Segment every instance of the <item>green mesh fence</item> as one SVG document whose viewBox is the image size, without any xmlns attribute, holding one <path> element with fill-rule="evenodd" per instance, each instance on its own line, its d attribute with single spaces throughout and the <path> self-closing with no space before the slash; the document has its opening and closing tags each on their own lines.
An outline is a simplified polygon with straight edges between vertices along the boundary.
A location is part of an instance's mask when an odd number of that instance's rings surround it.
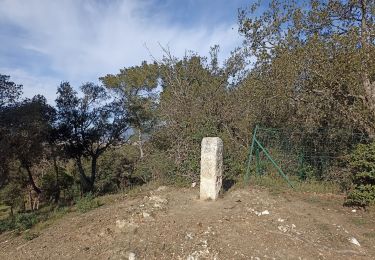
<svg viewBox="0 0 375 260">
<path fill-rule="evenodd" d="M 301 181 L 309 178 L 322 179 L 327 176 L 330 172 L 339 170 L 347 166 L 347 157 L 356 145 L 360 143 L 366 143 L 370 141 L 368 136 L 364 133 L 360 133 L 345 129 L 317 129 L 308 131 L 304 131 L 292 129 L 279 129 L 263 128 L 257 126 L 254 131 L 248 159 L 245 180 L 248 181 L 250 174 L 253 173 L 260 175 L 272 172 L 276 172 L 281 176 L 292 186 L 288 176 L 298 177 Z"/>
</svg>

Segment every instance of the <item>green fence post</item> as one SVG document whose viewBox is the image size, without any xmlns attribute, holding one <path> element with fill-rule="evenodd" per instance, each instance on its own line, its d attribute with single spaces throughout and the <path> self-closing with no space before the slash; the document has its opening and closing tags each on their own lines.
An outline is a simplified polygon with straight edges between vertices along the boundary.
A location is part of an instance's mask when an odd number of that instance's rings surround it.
<svg viewBox="0 0 375 260">
<path fill-rule="evenodd" d="M 244 177 L 245 184 L 248 184 L 250 175 L 250 168 L 252 157 L 254 147 L 256 144 L 256 134 L 258 129 L 258 125 L 256 125 L 254 131 L 252 141 L 250 148 L 249 153 L 247 164 L 246 174 L 245 175 L 245 179 Z"/>
<path fill-rule="evenodd" d="M 256 173 L 259 177 L 260 175 L 260 161 L 259 148 L 257 145 L 255 149 L 256 163 Z"/>
</svg>

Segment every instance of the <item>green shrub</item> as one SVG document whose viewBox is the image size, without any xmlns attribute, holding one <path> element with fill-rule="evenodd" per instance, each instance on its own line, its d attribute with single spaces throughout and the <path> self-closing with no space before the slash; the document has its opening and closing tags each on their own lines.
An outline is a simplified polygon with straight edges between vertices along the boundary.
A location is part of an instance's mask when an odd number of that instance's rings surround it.
<svg viewBox="0 0 375 260">
<path fill-rule="evenodd" d="M 20 213 L 22 214 L 17 214 L 15 218 L 15 227 L 19 229 L 20 230 L 25 230 L 29 229 L 38 222 L 38 219 L 36 214 L 34 213 Z"/>
<path fill-rule="evenodd" d="M 29 213 L 20 213 L 16 214 L 12 217 L 9 217 L 0 221 L 0 233 L 11 230 L 15 230 L 16 229 L 20 231 L 26 230 L 31 228 L 36 224 L 45 218 L 49 217 L 47 216 L 49 215 L 45 214 L 41 216 L 33 212 Z"/>
<path fill-rule="evenodd" d="M 59 193 L 63 191 L 65 193 L 67 193 L 72 187 L 74 183 L 74 179 L 71 175 L 67 174 L 66 170 L 64 168 L 60 167 L 59 168 L 59 172 L 58 179 L 56 178 L 56 174 L 53 170 L 49 171 L 45 174 L 43 176 L 41 180 L 41 188 L 44 192 L 44 196 L 50 200 L 52 200 L 56 198 L 54 197 L 59 197 Z"/>
<path fill-rule="evenodd" d="M 352 154 L 350 159 L 350 163 L 353 173 L 353 188 L 348 194 L 345 205 L 350 206 L 354 206 L 365 207 L 375 203 L 375 142 L 368 144 L 359 144 Z"/>
<path fill-rule="evenodd" d="M 153 180 L 157 180 L 163 182 L 173 184 L 175 179 L 175 166 L 172 160 L 170 160 L 165 152 L 161 151 L 154 151 L 154 152 L 146 156 L 140 161 L 136 165 L 134 169 L 133 178 L 138 178 L 146 182 Z"/>
<path fill-rule="evenodd" d="M 99 202 L 92 193 L 89 193 L 84 196 L 76 201 L 76 206 L 78 210 L 79 211 L 83 213 L 87 212 L 91 210 L 100 206 L 100 204 Z"/>
<path fill-rule="evenodd" d="M 34 239 L 38 237 L 39 235 L 39 233 L 35 233 L 30 231 L 28 231 L 24 233 L 24 239 L 29 241 Z"/>
<path fill-rule="evenodd" d="M 367 206 L 375 203 L 375 186 L 373 185 L 358 185 L 348 194 L 344 205 L 351 206 L 365 207 Z"/>
<path fill-rule="evenodd" d="M 308 165 L 303 165 L 303 167 L 299 169 L 299 177 L 300 179 L 305 181 L 316 180 L 317 173 L 316 172 L 316 171 L 311 165 L 307 164 Z"/>
<path fill-rule="evenodd" d="M 0 190 L 0 202 L 10 207 L 11 214 L 13 214 L 13 210 L 18 207 L 21 207 L 23 203 L 24 191 L 21 186 L 21 184 L 14 182 L 10 182 L 4 187 Z"/>
<path fill-rule="evenodd" d="M 14 218 L 9 217 L 9 218 L 4 219 L 0 220 L 0 234 L 6 231 L 15 229 L 16 228 Z"/>
<path fill-rule="evenodd" d="M 104 152 L 98 162 L 98 172 L 95 186 L 97 194 L 103 194 L 116 192 L 124 188 L 128 185 L 134 174 L 134 167 L 135 163 L 139 161 L 139 153 L 138 148 L 132 145 L 123 145 L 120 147 L 113 148 Z"/>
</svg>

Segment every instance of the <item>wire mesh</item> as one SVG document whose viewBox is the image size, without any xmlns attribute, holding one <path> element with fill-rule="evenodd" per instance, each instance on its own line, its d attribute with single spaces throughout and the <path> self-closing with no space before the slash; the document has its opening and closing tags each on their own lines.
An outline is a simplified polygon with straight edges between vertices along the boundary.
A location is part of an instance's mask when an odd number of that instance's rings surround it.
<svg viewBox="0 0 375 260">
<path fill-rule="evenodd" d="M 322 179 L 331 171 L 339 169 L 347 166 L 347 157 L 357 144 L 362 143 L 368 143 L 371 139 L 364 133 L 354 132 L 349 129 L 317 129 L 306 131 L 290 129 L 275 129 L 258 127 L 254 138 L 268 151 L 272 158 L 280 167 L 284 173 L 290 176 L 297 176 L 301 179 L 311 178 Z M 267 160 L 263 150 L 255 145 L 253 153 L 255 163 L 252 167 L 259 174 L 269 172 L 272 167 L 270 160 Z"/>
</svg>

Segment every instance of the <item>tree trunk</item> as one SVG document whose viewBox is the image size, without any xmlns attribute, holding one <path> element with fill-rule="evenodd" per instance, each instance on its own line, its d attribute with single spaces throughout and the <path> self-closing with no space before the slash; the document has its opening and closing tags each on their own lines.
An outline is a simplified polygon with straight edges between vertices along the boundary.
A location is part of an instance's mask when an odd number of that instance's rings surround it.
<svg viewBox="0 0 375 260">
<path fill-rule="evenodd" d="M 33 201 L 32 192 L 30 188 L 29 193 L 29 200 L 30 210 L 34 209 L 33 208 Z"/>
<path fill-rule="evenodd" d="M 42 193 L 41 192 L 41 191 L 36 185 L 33 178 L 30 167 L 26 162 L 24 165 L 24 167 L 26 170 L 28 174 L 29 181 L 34 191 L 38 194 Z"/>
<path fill-rule="evenodd" d="M 92 186 L 90 182 L 90 180 L 85 174 L 81 159 L 80 157 L 76 159 L 78 169 L 80 177 L 80 181 L 83 194 L 84 193 L 86 193 L 92 191 Z"/>
<path fill-rule="evenodd" d="M 95 155 L 96 156 L 92 156 L 91 167 L 91 184 L 93 188 L 95 182 L 96 176 L 97 160 L 97 156 Z"/>
<path fill-rule="evenodd" d="M 140 128 L 138 128 L 138 143 L 140 154 L 140 156 L 141 160 L 144 156 L 143 148 L 142 143 L 142 132 Z"/>
<path fill-rule="evenodd" d="M 369 76 L 368 69 L 368 62 L 370 58 L 369 51 L 369 37 L 368 26 L 366 17 L 367 17 L 368 6 L 367 5 L 367 0 L 362 0 L 361 3 L 361 32 L 360 37 L 363 54 L 362 67 L 362 81 L 366 95 L 366 98 L 370 109 L 373 113 L 375 110 L 375 84 L 371 83 Z"/>
<path fill-rule="evenodd" d="M 56 178 L 55 188 L 54 199 L 54 203 L 56 203 L 57 204 L 60 198 L 60 194 L 59 177 L 59 169 L 57 163 L 56 157 L 54 156 L 53 155 L 54 170 L 55 168 Z"/>
</svg>

